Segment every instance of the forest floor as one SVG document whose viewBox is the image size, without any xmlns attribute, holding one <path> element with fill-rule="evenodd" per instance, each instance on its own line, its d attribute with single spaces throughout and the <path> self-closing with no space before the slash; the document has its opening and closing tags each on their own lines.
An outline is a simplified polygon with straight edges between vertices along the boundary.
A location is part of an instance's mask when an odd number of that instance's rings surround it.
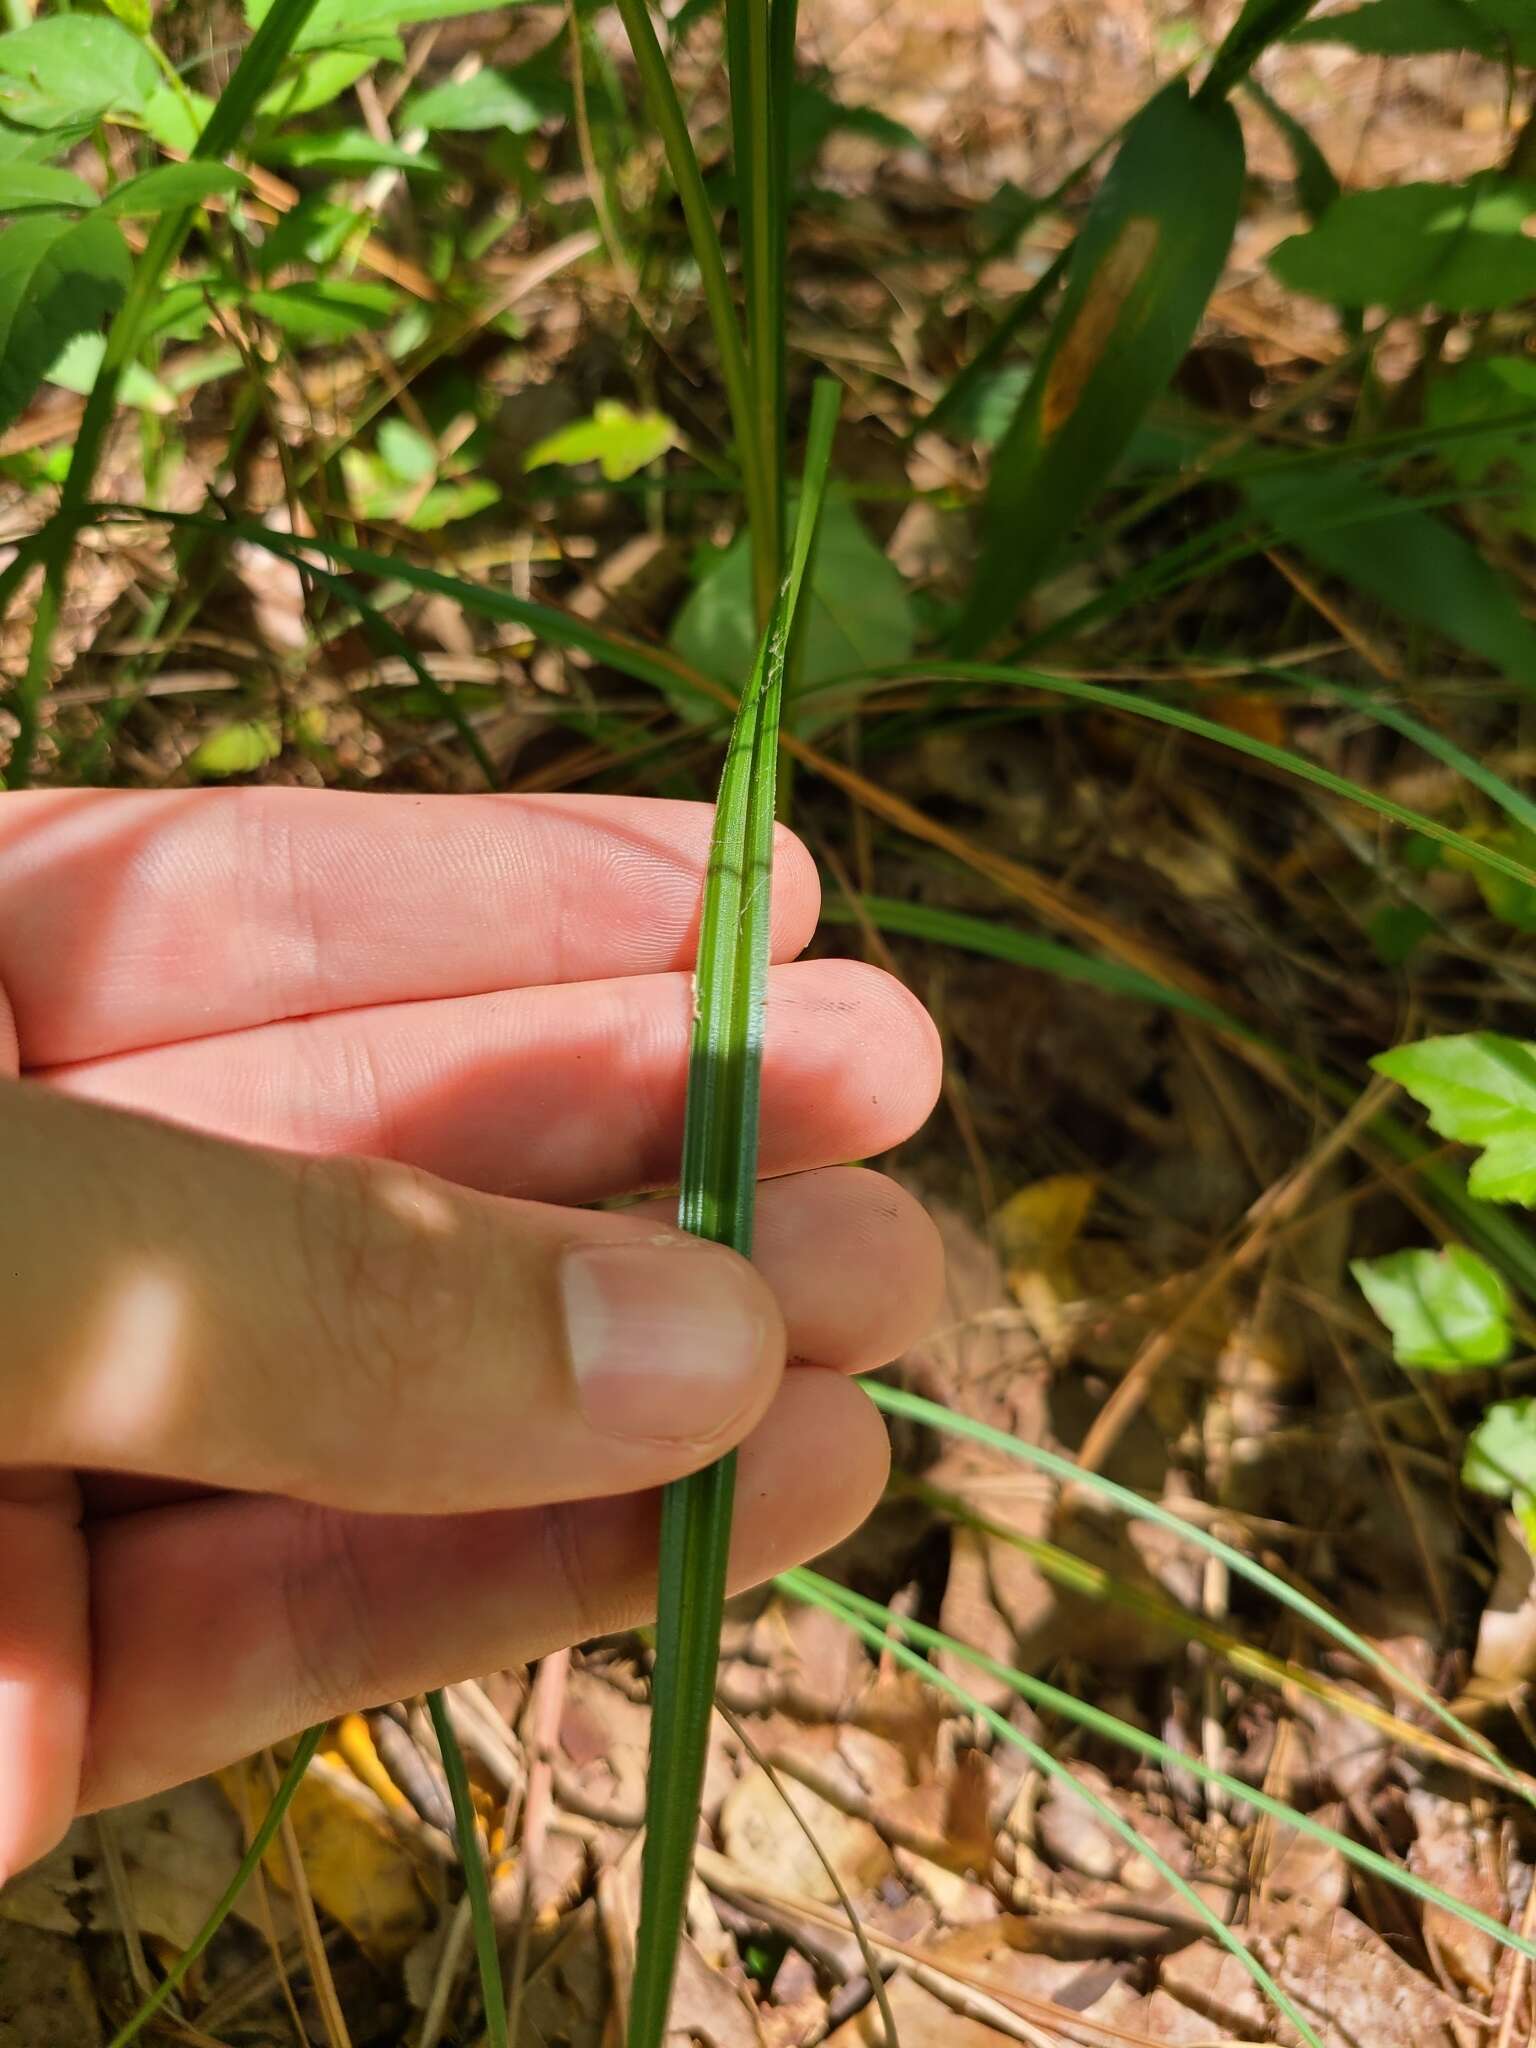
<svg viewBox="0 0 1536 2048">
<path fill-rule="evenodd" d="M 795 823 L 821 861 L 834 913 L 821 947 L 868 950 L 925 998 L 945 1033 L 949 1080 L 930 1127 L 887 1165 L 934 1207 L 951 1252 L 946 1323 L 888 1378 L 1174 1507 L 1308 1590 L 1535 1772 L 1536 1585 L 1513 1525 L 1457 1486 L 1469 1386 L 1403 1374 L 1347 1266 L 1431 1234 L 1414 1176 L 1374 1150 L 1363 1127 L 1386 1094 L 1364 1063 L 1404 1037 L 1483 1024 L 1520 1034 L 1536 988 L 1536 957 L 1454 865 L 1424 880 L 1443 932 L 1408 972 L 1366 934 L 1394 902 L 1380 820 L 1194 738 L 1094 711 L 998 719 L 985 703 L 909 692 L 854 711 L 817 741 L 927 821 L 926 843 L 808 771 L 794 778 Z M 732 1606 L 676 2028 L 709 2048 L 875 2048 L 893 2019 L 902 2048 L 1291 2042 L 1295 2037 L 1155 1867 L 1077 1796 L 820 1611 L 771 1588 Z M 896 1484 L 876 1517 L 820 1569 L 1273 1795 L 1513 1926 L 1536 1921 L 1536 1825 L 1498 1778 L 1454 1765 L 1427 1714 L 1207 1556 L 987 1447 L 897 1426 Z M 791 350 L 831 366 L 850 391 L 837 457 L 874 537 L 931 603 L 963 574 L 980 453 L 908 429 L 1067 234 L 1049 211 L 975 261 L 1016 192 L 1044 195 L 1202 47 L 1230 11 L 1143 0 L 802 0 L 801 58 L 837 100 L 907 125 L 910 147 L 853 126 L 828 136 L 794 233 Z M 1518 1957 L 1171 1765 L 1136 1761 L 957 1666 L 969 1689 L 1038 1740 L 1231 1923 L 1332 2048 L 1514 2048 L 1533 2039 L 1533 1988 Z M 648 1719 L 646 1647 L 625 1636 L 455 1688 L 522 1998 L 520 2048 L 614 2048 L 613 1993 L 633 1952 Z M 660 640 L 725 509 L 669 521 L 637 494 L 534 495 L 519 454 L 619 387 L 637 350 L 636 287 L 578 219 L 528 215 L 483 260 L 516 304 L 518 336 L 466 342 L 458 360 L 497 401 L 482 466 L 503 494 L 490 524 L 406 539 L 442 562 Z M 1265 674 L 1308 666 L 1344 682 L 1411 681 L 1456 738 L 1518 785 L 1536 762 L 1530 716 L 1372 604 L 1275 549 L 1227 563 L 1055 643 L 1045 665 L 1121 684 L 1189 682 L 1213 717 L 1430 813 L 1452 812 L 1455 777 L 1370 721 L 1277 697 Z M 113 780 L 166 787 L 209 773 L 209 740 L 254 732 L 261 780 L 450 792 L 485 786 L 465 740 L 356 629 L 319 635 L 298 573 L 243 549 L 111 735 Z M 353 2048 L 477 2041 L 475 1979 L 435 1749 L 419 1701 L 338 1723 L 294 1810 L 305 1875 Z M 0 1895 L 0 2048 L 97 2048 L 135 2002 L 131 1978 L 184 1945 L 227 1878 L 264 1780 L 254 1764 L 92 1823 Z M 435 679 L 457 690 L 499 788 L 709 788 L 715 745 L 669 723 L 647 692 L 428 597 L 393 614 Z M 1247 444 L 1333 434 L 1360 396 L 1348 335 L 1333 310 L 1282 289 L 1265 257 L 1302 223 L 1289 149 L 1271 121 L 1246 106 L 1250 186 L 1231 260 L 1178 393 Z M 1460 57 L 1382 61 L 1317 43 L 1268 57 L 1259 74 L 1350 188 L 1468 175 L 1503 159 L 1525 108 L 1499 67 Z M 1134 999 L 1110 976 L 1074 979 L 899 934 L 849 906 L 870 895 L 1082 939 L 1129 972 L 1164 964 L 1360 1087 L 1346 1113 L 1189 1013 Z M 218 1940 L 167 2039 L 245 2048 L 327 2038 L 288 1864 L 278 1863 Z M 135 595 L 166 572 L 162 542 L 124 528 L 89 540 L 71 594 L 47 775 L 69 776 L 117 687 Z M 271 432 L 245 461 L 247 502 L 280 522 L 296 456 L 379 387 L 378 353 L 352 344 L 273 368 Z M 1190 491 L 1041 590 L 1037 621 L 1064 618 L 1222 514 L 1216 488 Z M 720 431 L 702 321 L 678 316 L 651 358 L 655 400 L 701 442 Z M 217 386 L 191 409 L 170 502 L 200 503 L 229 434 Z M 67 446 L 81 401 L 54 387 L 0 441 L 5 457 Z M 1372 401 L 1387 421 L 1424 338 L 1415 319 L 1381 341 Z M 435 70 L 508 33 L 500 16 L 430 27 Z M 35 524 L 38 486 L 0 482 L 0 540 Z M 108 495 L 139 493 L 141 448 L 130 425 L 113 446 Z M 406 258 L 416 245 L 402 187 L 380 206 L 380 234 Z M 565 154 L 539 169 L 579 214 L 583 171 Z M 513 33 L 534 48 L 564 15 L 521 8 Z M 633 768 L 609 744 L 617 730 L 666 744 Z M 1536 560 L 1498 542 L 1531 610 Z M 1502 1376 L 1523 1392 L 1536 1356 Z"/>
</svg>

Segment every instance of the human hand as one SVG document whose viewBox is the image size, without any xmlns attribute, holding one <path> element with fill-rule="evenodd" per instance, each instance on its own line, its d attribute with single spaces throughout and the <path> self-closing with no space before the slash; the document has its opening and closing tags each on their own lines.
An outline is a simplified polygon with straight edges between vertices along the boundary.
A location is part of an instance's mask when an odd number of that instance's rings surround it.
<svg viewBox="0 0 1536 2048">
<path fill-rule="evenodd" d="M 630 1624 L 653 1611 L 656 1487 L 743 1443 L 732 1578 L 748 1584 L 837 1540 L 869 1512 L 886 1475 L 880 1420 L 841 1375 L 886 1361 L 921 1334 L 937 1309 L 942 1263 L 932 1224 L 895 1183 L 833 1162 L 878 1153 L 911 1133 L 933 1104 L 940 1056 L 927 1015 L 891 978 L 857 962 L 794 960 L 815 926 L 818 886 L 806 852 L 783 834 L 774 888 L 762 1156 L 756 1264 L 672 1230 L 666 1201 L 606 1214 L 573 1207 L 674 1179 L 682 1124 L 694 933 L 711 813 L 702 806 L 609 798 L 416 798 L 255 789 L 213 793 L 44 792 L 0 797 L 0 1417 L 0 1878 L 50 1847 L 78 1809 L 117 1803 L 193 1776 L 309 1723 Z"/>
</svg>

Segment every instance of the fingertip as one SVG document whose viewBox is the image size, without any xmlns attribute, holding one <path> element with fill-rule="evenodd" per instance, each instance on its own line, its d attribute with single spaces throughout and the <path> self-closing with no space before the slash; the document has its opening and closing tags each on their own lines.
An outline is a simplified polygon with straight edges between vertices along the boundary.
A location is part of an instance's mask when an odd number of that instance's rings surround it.
<svg viewBox="0 0 1536 2048">
<path fill-rule="evenodd" d="M 872 1158 L 902 1143 L 923 1125 L 937 1101 L 942 1079 L 942 1046 L 936 1026 L 919 999 L 895 976 L 870 963 L 845 959 L 816 959 L 780 970 L 770 977 L 767 1012 L 768 1058 L 765 1070 L 764 1154 L 766 1171 L 774 1171 L 778 1130 L 803 1126 L 812 1107 L 828 1155 L 845 1159 Z"/>
<path fill-rule="evenodd" d="M 790 1367 L 773 1407 L 742 1449 L 738 1468 L 730 1579 L 736 1591 L 835 1547 L 864 1522 L 880 1500 L 890 1471 L 889 1439 L 881 1416 L 856 1383 L 829 1372 L 807 1367 Z"/>
</svg>

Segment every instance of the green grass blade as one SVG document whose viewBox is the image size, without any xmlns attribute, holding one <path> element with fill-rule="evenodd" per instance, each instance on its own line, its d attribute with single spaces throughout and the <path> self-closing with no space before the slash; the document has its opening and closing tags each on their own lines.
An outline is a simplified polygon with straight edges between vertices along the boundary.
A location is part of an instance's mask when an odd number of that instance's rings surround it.
<svg viewBox="0 0 1536 2048">
<path fill-rule="evenodd" d="M 968 604 L 954 638 L 954 652 L 973 655 L 1003 629 L 1067 542 L 1186 352 L 1229 251 L 1243 186 L 1244 156 L 1240 127 L 1226 100 L 1191 99 L 1180 81 L 1158 93 L 1128 126 L 1122 146 L 1077 238 L 1061 310 L 1009 430 L 995 451 L 983 515 L 983 551 Z"/>
<path fill-rule="evenodd" d="M 1049 1752 L 900 1640 L 904 1624 L 894 1615 L 887 1626 L 870 1621 L 832 1583 L 804 1570 L 783 1574 L 780 1583 L 803 1600 L 838 1617 L 873 1649 L 895 1657 L 896 1661 L 957 1701 L 997 1736 L 1023 1752 L 1038 1771 L 1072 1792 L 1138 1856 L 1146 1859 L 1191 1912 L 1238 1961 L 1262 1993 L 1291 2024 L 1309 2048 L 1325 2048 L 1319 2036 L 1239 1936 L 1126 1818 Z"/>
<path fill-rule="evenodd" d="M 485 2013 L 485 2038 L 489 2048 L 508 2048 L 507 1996 L 503 1985 L 496 1929 L 491 1904 L 489 1886 L 465 1761 L 452 1725 L 443 1691 L 433 1689 L 425 1697 L 441 1756 L 453 1810 L 459 1853 L 469 1904 Z"/>
<path fill-rule="evenodd" d="M 681 103 L 650 15 L 648 0 L 617 0 L 650 113 L 660 134 L 683 212 L 708 308 L 740 461 L 754 552 L 755 589 L 761 614 L 766 619 L 773 597 L 776 573 L 766 544 L 775 531 L 772 499 L 764 463 L 747 361 L 729 285 L 721 243 Z"/>
<path fill-rule="evenodd" d="M 224 1922 L 273 1840 L 326 1730 L 323 1723 L 307 1730 L 299 1739 L 293 1755 L 268 1808 L 230 1882 L 198 1931 L 161 1983 L 110 2041 L 107 2048 L 126 2048 L 174 1994 Z"/>
<path fill-rule="evenodd" d="M 1248 757 L 1349 801 L 1451 848 L 1471 863 L 1504 874 L 1528 887 L 1536 885 L 1535 869 L 1424 814 L 1397 803 L 1294 752 L 1150 696 L 1044 672 L 979 662 L 915 662 L 830 680 L 823 688 L 831 690 L 884 681 L 977 682 L 1042 691 L 1169 726 Z"/>
<path fill-rule="evenodd" d="M 816 387 L 792 556 L 732 732 L 720 788 L 703 904 L 695 981 L 696 1014 L 690 1052 L 679 1209 L 682 1228 L 750 1254 L 756 1182 L 764 988 L 767 970 L 780 703 L 824 496 L 838 401 L 837 386 L 823 380 Z M 661 2048 L 689 1888 L 713 1696 L 730 1535 L 734 1457 L 666 1488 L 663 1495 L 656 1667 L 639 1938 L 628 2025 L 628 2048 Z"/>
<path fill-rule="evenodd" d="M 781 1574 L 778 1583 L 795 1596 L 869 1625 L 875 1641 L 884 1648 L 891 1634 L 906 1635 L 927 1650 L 950 1653 L 983 1670 L 1031 1703 L 1123 1748 L 1128 1748 L 1167 1769 L 1188 1771 L 1240 1802 L 1320 1842 L 1354 1865 L 1422 1902 L 1435 1905 L 1517 1953 L 1536 1959 L 1536 1943 L 1403 1867 L 1280 1800 L 1131 1724 L 1003 1663 L 945 1633 L 904 1617 L 805 1568 Z"/>
<path fill-rule="evenodd" d="M 1132 1518 L 1155 1524 L 1225 1564 L 1232 1573 L 1267 1593 L 1317 1632 L 1334 1641 L 1431 1714 L 1496 1771 L 1504 1782 L 1530 1805 L 1536 1801 L 1492 1745 L 1454 1714 L 1436 1695 L 1319 1603 L 1208 1531 L 1098 1473 L 1086 1471 L 1065 1456 L 1028 1443 L 990 1425 L 953 1412 L 910 1392 L 878 1382 L 865 1382 L 866 1392 L 879 1408 L 940 1432 L 976 1441 L 1056 1479 L 1060 1484 L 1088 1489 Z"/>
</svg>

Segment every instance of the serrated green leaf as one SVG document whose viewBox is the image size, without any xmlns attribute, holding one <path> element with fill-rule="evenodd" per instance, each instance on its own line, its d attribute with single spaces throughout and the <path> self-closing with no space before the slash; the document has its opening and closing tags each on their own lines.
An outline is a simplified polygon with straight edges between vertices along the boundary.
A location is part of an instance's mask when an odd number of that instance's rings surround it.
<svg viewBox="0 0 1536 2048">
<path fill-rule="evenodd" d="M 1480 1256 L 1464 1246 L 1450 1245 L 1441 1250 L 1409 1249 L 1379 1258 L 1351 1261 L 1351 1272 L 1376 1314 L 1392 1334 L 1394 1356 L 1405 1365 L 1456 1373 L 1504 1363 L 1512 1347 L 1509 1293 L 1500 1275 Z"/>
<path fill-rule="evenodd" d="M 186 760 L 186 770 L 196 779 L 220 779 L 257 770 L 275 758 L 281 752 L 281 738 L 273 723 L 262 718 L 233 721 L 217 729 L 202 740 Z"/>
<path fill-rule="evenodd" d="M 446 80 L 408 99 L 401 113 L 405 125 L 435 132 L 476 132 L 496 130 L 519 135 L 534 132 L 547 118 L 565 113 L 569 105 L 569 90 L 551 69 L 537 60 L 511 71 L 486 67 L 465 81 Z"/>
<path fill-rule="evenodd" d="M 110 16 L 75 13 L 45 17 L 0 38 L 0 116 L 15 124 L 41 130 L 60 129 L 82 121 L 90 124 L 109 112 L 137 113 L 161 80 L 160 69 L 145 44 Z"/>
<path fill-rule="evenodd" d="M 245 188 L 249 180 L 231 166 L 213 162 L 191 161 L 160 165 L 115 187 L 102 202 L 102 211 L 110 216 L 133 217 L 152 217 L 175 208 L 198 204 L 216 195 L 227 197 Z"/>
<path fill-rule="evenodd" d="M 1371 595 L 1400 616 L 1424 626 L 1521 681 L 1536 687 L 1536 633 L 1512 588 L 1462 533 L 1434 514 L 1407 503 L 1356 472 L 1332 465 L 1325 476 L 1296 467 L 1254 470 L 1243 481 L 1244 494 L 1284 538 L 1329 571 Z"/>
<path fill-rule="evenodd" d="M 851 506 L 833 499 L 823 511 L 815 563 L 804 609 L 798 676 L 807 688 L 849 672 L 905 659 L 914 648 L 916 633 L 911 598 L 898 571 L 867 534 Z M 751 559 L 748 540 L 741 536 L 702 576 L 676 618 L 670 644 L 694 667 L 734 687 L 750 669 L 755 641 Z M 786 724 L 807 732 L 844 714 L 835 706 L 810 700 L 802 707 L 793 695 L 786 707 Z"/>
<path fill-rule="evenodd" d="M 246 302 L 253 311 L 270 320 L 298 342 L 321 342 L 343 339 L 356 332 L 382 325 L 398 303 L 398 295 L 391 287 L 365 280 L 317 280 L 250 292 Z"/>
<path fill-rule="evenodd" d="M 131 275 L 131 260 L 117 228 L 94 213 L 78 219 L 56 213 L 26 217 L 0 236 L 0 428 L 15 419 L 72 336 L 94 328 L 123 300 Z"/>
<path fill-rule="evenodd" d="M 1494 1403 L 1488 1408 L 1468 1441 L 1461 1472 L 1462 1483 L 1474 1491 L 1527 1504 L 1536 1499 L 1536 1397 Z"/>
<path fill-rule="evenodd" d="M 1536 20 L 1527 0 L 1369 0 L 1367 4 L 1307 22 L 1292 34 L 1291 40 L 1345 44 L 1365 54 L 1397 56 L 1466 50 L 1490 59 L 1536 64 Z"/>
<path fill-rule="evenodd" d="M 1536 1203 L 1536 1045 L 1492 1033 L 1481 1032 L 1433 1038 L 1390 1050 L 1371 1061 L 1375 1069 L 1404 1088 L 1428 1111 L 1431 1128 L 1444 1137 L 1485 1149 L 1468 1176 L 1470 1193 L 1488 1201 Z"/>
<path fill-rule="evenodd" d="M 14 216 L 35 211 L 92 209 L 98 204 L 98 195 L 87 182 L 69 171 L 32 164 L 24 161 L 13 161 L 0 166 L 0 215 Z"/>
<path fill-rule="evenodd" d="M 1536 296 L 1536 242 L 1525 231 L 1525 222 L 1536 210 L 1536 181 L 1483 178 L 1461 185 L 1418 183 L 1343 195 L 1313 228 L 1280 243 L 1270 256 L 1271 269 L 1284 285 L 1343 307 L 1407 309 L 1432 304 L 1451 312 L 1495 310 Z"/>
<path fill-rule="evenodd" d="M 634 412 L 619 400 L 600 400 L 591 416 L 538 441 L 525 455 L 524 468 L 530 471 L 548 465 L 573 466 L 596 461 L 607 481 L 619 481 L 634 474 L 657 459 L 676 443 L 675 423 L 657 411 Z"/>
</svg>

